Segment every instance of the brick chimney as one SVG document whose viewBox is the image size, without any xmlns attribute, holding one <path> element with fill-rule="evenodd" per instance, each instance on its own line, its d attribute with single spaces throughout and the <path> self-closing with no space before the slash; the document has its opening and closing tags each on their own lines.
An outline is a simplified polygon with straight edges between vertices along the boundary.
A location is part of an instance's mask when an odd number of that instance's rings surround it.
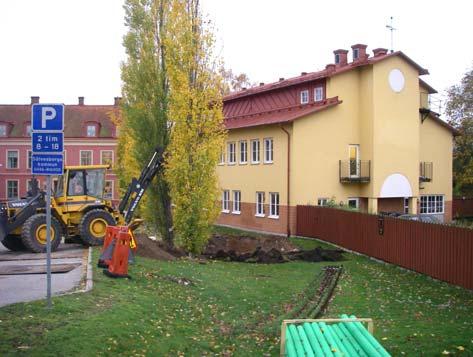
<svg viewBox="0 0 473 357">
<path fill-rule="evenodd" d="M 114 106 L 119 106 L 121 102 L 122 98 L 120 97 L 114 97 Z"/>
<path fill-rule="evenodd" d="M 352 50 L 352 54 L 353 62 L 361 61 L 365 60 L 368 56 L 367 57 L 366 51 L 367 45 L 361 44 L 356 44 L 351 46 Z"/>
<path fill-rule="evenodd" d="M 333 52 L 335 56 L 335 64 L 338 66 L 345 66 L 347 63 L 347 57 L 348 51 L 343 49 L 338 49 Z"/>
<path fill-rule="evenodd" d="M 388 49 L 382 48 L 377 48 L 373 50 L 373 53 L 375 57 L 382 56 L 382 55 L 386 55 L 388 53 Z"/>
<path fill-rule="evenodd" d="M 78 105 L 83 106 L 84 104 L 84 98 L 85 97 L 81 96 L 79 97 L 78 98 Z"/>
<path fill-rule="evenodd" d="M 327 64 L 325 68 L 327 72 L 329 72 L 330 73 L 335 71 L 336 67 L 336 65 L 334 64 Z"/>
<path fill-rule="evenodd" d="M 38 96 L 31 96 L 31 104 L 35 104 L 39 103 L 40 97 Z"/>
</svg>

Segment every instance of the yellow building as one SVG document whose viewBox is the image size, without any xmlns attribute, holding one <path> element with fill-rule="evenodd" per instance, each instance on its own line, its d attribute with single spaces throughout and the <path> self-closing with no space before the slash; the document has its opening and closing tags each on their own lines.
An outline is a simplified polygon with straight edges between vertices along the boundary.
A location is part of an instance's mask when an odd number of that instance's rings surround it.
<svg viewBox="0 0 473 357">
<path fill-rule="evenodd" d="M 303 72 L 300 76 L 254 87 L 230 94 L 224 98 L 225 123 L 229 133 L 217 170 L 222 191 L 222 212 L 218 220 L 219 224 L 269 232 L 295 234 L 296 205 L 324 205 L 331 201 L 370 213 L 391 212 L 434 215 L 445 222 L 451 220 L 452 185 L 452 149 L 455 130 L 429 109 L 428 96 L 436 91 L 418 77 L 429 73 L 402 52 L 389 53 L 385 48 L 374 49 L 372 57 L 367 54 L 365 45 L 352 45 L 352 62 L 348 62 L 348 50 L 336 50 L 334 62 L 321 71 L 310 73 Z"/>
</svg>

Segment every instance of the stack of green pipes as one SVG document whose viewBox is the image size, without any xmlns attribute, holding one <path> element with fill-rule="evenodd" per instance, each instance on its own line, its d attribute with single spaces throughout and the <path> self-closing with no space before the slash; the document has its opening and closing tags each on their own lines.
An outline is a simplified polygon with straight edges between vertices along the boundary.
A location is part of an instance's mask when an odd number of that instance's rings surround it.
<svg viewBox="0 0 473 357">
<path fill-rule="evenodd" d="M 320 356 L 330 357 L 334 356 L 341 357 L 363 356 L 370 357 L 386 357 L 391 355 L 381 345 L 366 329 L 361 322 L 341 322 L 329 324 L 322 322 L 307 322 L 299 324 L 290 324 L 286 325 L 286 335 L 285 352 L 288 357 L 312 356 L 316 357 Z M 349 317 L 345 314 L 340 316 L 343 319 L 357 319 L 354 315 Z"/>
</svg>

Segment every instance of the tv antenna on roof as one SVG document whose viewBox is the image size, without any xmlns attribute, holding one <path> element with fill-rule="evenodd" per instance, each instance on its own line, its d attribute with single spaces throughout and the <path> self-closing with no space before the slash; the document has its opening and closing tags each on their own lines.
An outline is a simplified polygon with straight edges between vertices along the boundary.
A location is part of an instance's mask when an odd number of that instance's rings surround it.
<svg viewBox="0 0 473 357">
<path fill-rule="evenodd" d="M 390 20 L 390 24 L 385 26 L 390 30 L 391 34 L 391 53 L 393 53 L 394 52 L 393 47 L 393 32 L 398 29 L 393 27 L 393 18 L 391 15 Z"/>
</svg>

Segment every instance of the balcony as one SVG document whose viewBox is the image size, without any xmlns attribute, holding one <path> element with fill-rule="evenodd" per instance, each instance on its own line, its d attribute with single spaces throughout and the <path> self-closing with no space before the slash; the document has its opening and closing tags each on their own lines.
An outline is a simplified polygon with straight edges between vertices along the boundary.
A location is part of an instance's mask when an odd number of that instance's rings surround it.
<svg viewBox="0 0 473 357">
<path fill-rule="evenodd" d="M 433 163 L 431 162 L 420 162 L 420 172 L 419 181 L 422 182 L 430 182 L 432 181 L 433 173 Z"/>
<path fill-rule="evenodd" d="M 370 182 L 371 160 L 339 160 L 339 175 L 341 183 L 365 183 Z"/>
</svg>

